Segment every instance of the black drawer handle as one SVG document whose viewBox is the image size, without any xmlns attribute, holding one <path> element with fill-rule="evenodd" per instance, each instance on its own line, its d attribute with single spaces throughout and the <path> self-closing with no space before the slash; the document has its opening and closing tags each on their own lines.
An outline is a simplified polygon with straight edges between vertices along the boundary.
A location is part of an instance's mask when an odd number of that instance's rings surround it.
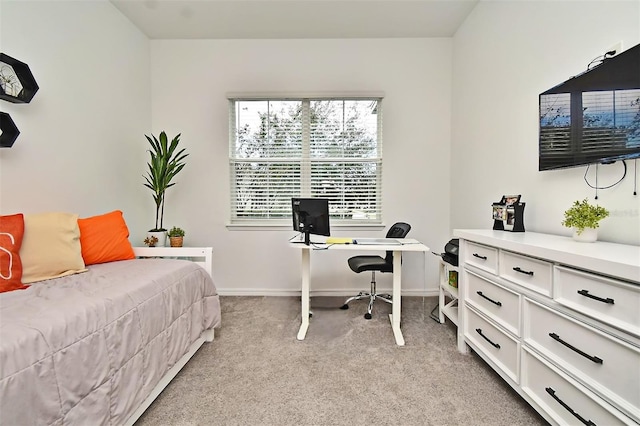
<svg viewBox="0 0 640 426">
<path fill-rule="evenodd" d="M 532 271 L 527 271 L 523 270 L 519 267 L 513 267 L 513 270 L 520 273 L 532 276 L 534 275 L 534 272 Z"/>
<path fill-rule="evenodd" d="M 591 426 L 598 426 L 590 420 L 586 420 L 576 412 L 567 404 L 563 401 L 555 394 L 555 390 L 550 387 L 546 387 L 545 389 L 547 393 L 571 414 L 581 421 L 584 425 Z"/>
<path fill-rule="evenodd" d="M 575 347 L 561 339 L 556 333 L 549 333 L 549 336 L 558 342 L 562 344 L 568 348 L 578 353 L 579 354 L 595 363 L 599 364 L 603 364 L 603 360 L 600 358 L 596 356 L 592 356 Z"/>
<path fill-rule="evenodd" d="M 476 328 L 476 332 L 494 347 L 498 349 L 500 349 L 500 345 L 491 341 L 490 339 L 483 334 L 481 329 L 480 328 Z"/>
<path fill-rule="evenodd" d="M 473 253 L 473 256 L 480 259 L 485 260 L 487 260 L 487 257 L 485 256 L 483 256 L 477 253 Z"/>
<path fill-rule="evenodd" d="M 482 291 L 477 291 L 477 294 L 483 298 L 494 304 L 498 306 L 502 306 L 502 303 L 499 301 L 495 301 L 488 297 L 484 295 Z"/>
<path fill-rule="evenodd" d="M 588 290 L 578 290 L 577 293 L 584 296 L 604 303 L 609 304 L 614 304 L 614 299 L 608 298 L 601 298 L 597 296 L 591 294 L 590 295 Z"/>
</svg>

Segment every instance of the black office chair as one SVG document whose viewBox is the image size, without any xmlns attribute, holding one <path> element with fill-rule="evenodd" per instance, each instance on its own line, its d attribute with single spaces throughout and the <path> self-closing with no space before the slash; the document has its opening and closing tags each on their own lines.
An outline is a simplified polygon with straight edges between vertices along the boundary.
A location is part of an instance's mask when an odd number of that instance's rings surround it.
<svg viewBox="0 0 640 426">
<path fill-rule="evenodd" d="M 367 313 L 364 315 L 365 319 L 372 319 L 372 310 L 375 299 L 379 299 L 391 304 L 392 302 L 392 296 L 388 294 L 380 294 L 376 293 L 376 289 L 375 272 L 393 272 L 393 251 L 387 251 L 385 258 L 375 255 L 361 255 L 352 257 L 348 259 L 349 266 L 354 272 L 359 273 L 365 271 L 371 271 L 372 273 L 370 292 L 361 291 L 358 295 L 348 298 L 340 309 L 349 309 L 348 305 L 351 301 L 365 299 L 369 299 Z M 398 222 L 391 226 L 386 235 L 387 238 L 404 238 L 409 232 L 411 228 L 409 224 L 402 222 Z"/>
</svg>

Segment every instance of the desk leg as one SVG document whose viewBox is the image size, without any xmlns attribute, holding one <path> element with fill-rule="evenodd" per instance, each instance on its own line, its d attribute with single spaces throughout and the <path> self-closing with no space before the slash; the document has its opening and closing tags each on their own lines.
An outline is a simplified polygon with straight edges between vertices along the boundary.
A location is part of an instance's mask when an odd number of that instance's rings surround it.
<svg viewBox="0 0 640 426">
<path fill-rule="evenodd" d="M 302 277 L 301 300 L 301 325 L 297 337 L 298 340 L 304 340 L 309 326 L 310 298 L 310 249 L 302 249 Z"/>
<path fill-rule="evenodd" d="M 404 346 L 405 342 L 400 328 L 401 308 L 401 251 L 393 251 L 393 287 L 392 296 L 393 300 L 392 307 L 392 314 L 390 314 L 390 319 L 395 339 L 398 346 Z"/>
</svg>

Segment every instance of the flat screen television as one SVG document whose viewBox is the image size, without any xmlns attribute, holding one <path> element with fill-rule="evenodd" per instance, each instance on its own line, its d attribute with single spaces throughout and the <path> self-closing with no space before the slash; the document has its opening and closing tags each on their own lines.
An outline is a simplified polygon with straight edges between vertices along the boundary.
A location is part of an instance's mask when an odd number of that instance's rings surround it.
<svg viewBox="0 0 640 426">
<path fill-rule="evenodd" d="M 574 77 L 544 92 L 539 95 L 539 171 L 579 166 L 588 164 L 607 163 L 640 157 L 640 44 L 611 57 L 602 59 L 601 63 Z"/>
<path fill-rule="evenodd" d="M 322 198 L 292 198 L 292 207 L 293 229 L 298 232 L 304 234 L 304 244 L 310 245 L 310 234 L 330 236 L 329 200 Z"/>
</svg>

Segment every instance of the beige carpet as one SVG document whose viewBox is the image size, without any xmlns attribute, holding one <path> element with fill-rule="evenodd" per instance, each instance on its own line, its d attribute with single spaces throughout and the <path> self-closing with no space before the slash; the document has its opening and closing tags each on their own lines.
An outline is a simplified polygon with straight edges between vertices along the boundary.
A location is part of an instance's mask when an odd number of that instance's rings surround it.
<svg viewBox="0 0 640 426">
<path fill-rule="evenodd" d="M 293 297 L 222 297 L 222 328 L 218 330 L 215 341 L 204 345 L 140 419 L 136 425 L 501 425 L 545 425 L 545 421 L 475 354 L 461 355 L 456 351 L 455 328 L 451 323 L 441 325 L 430 318 L 429 313 L 437 303 L 437 298 L 403 298 L 402 325 L 406 346 L 396 347 L 389 321 L 390 306 L 379 301 L 374 308 L 372 320 L 364 320 L 365 302 L 353 302 L 349 310 L 338 310 L 344 299 L 323 297 L 311 299 L 313 316 L 305 341 L 296 341 L 300 320 L 300 300 Z"/>
</svg>

